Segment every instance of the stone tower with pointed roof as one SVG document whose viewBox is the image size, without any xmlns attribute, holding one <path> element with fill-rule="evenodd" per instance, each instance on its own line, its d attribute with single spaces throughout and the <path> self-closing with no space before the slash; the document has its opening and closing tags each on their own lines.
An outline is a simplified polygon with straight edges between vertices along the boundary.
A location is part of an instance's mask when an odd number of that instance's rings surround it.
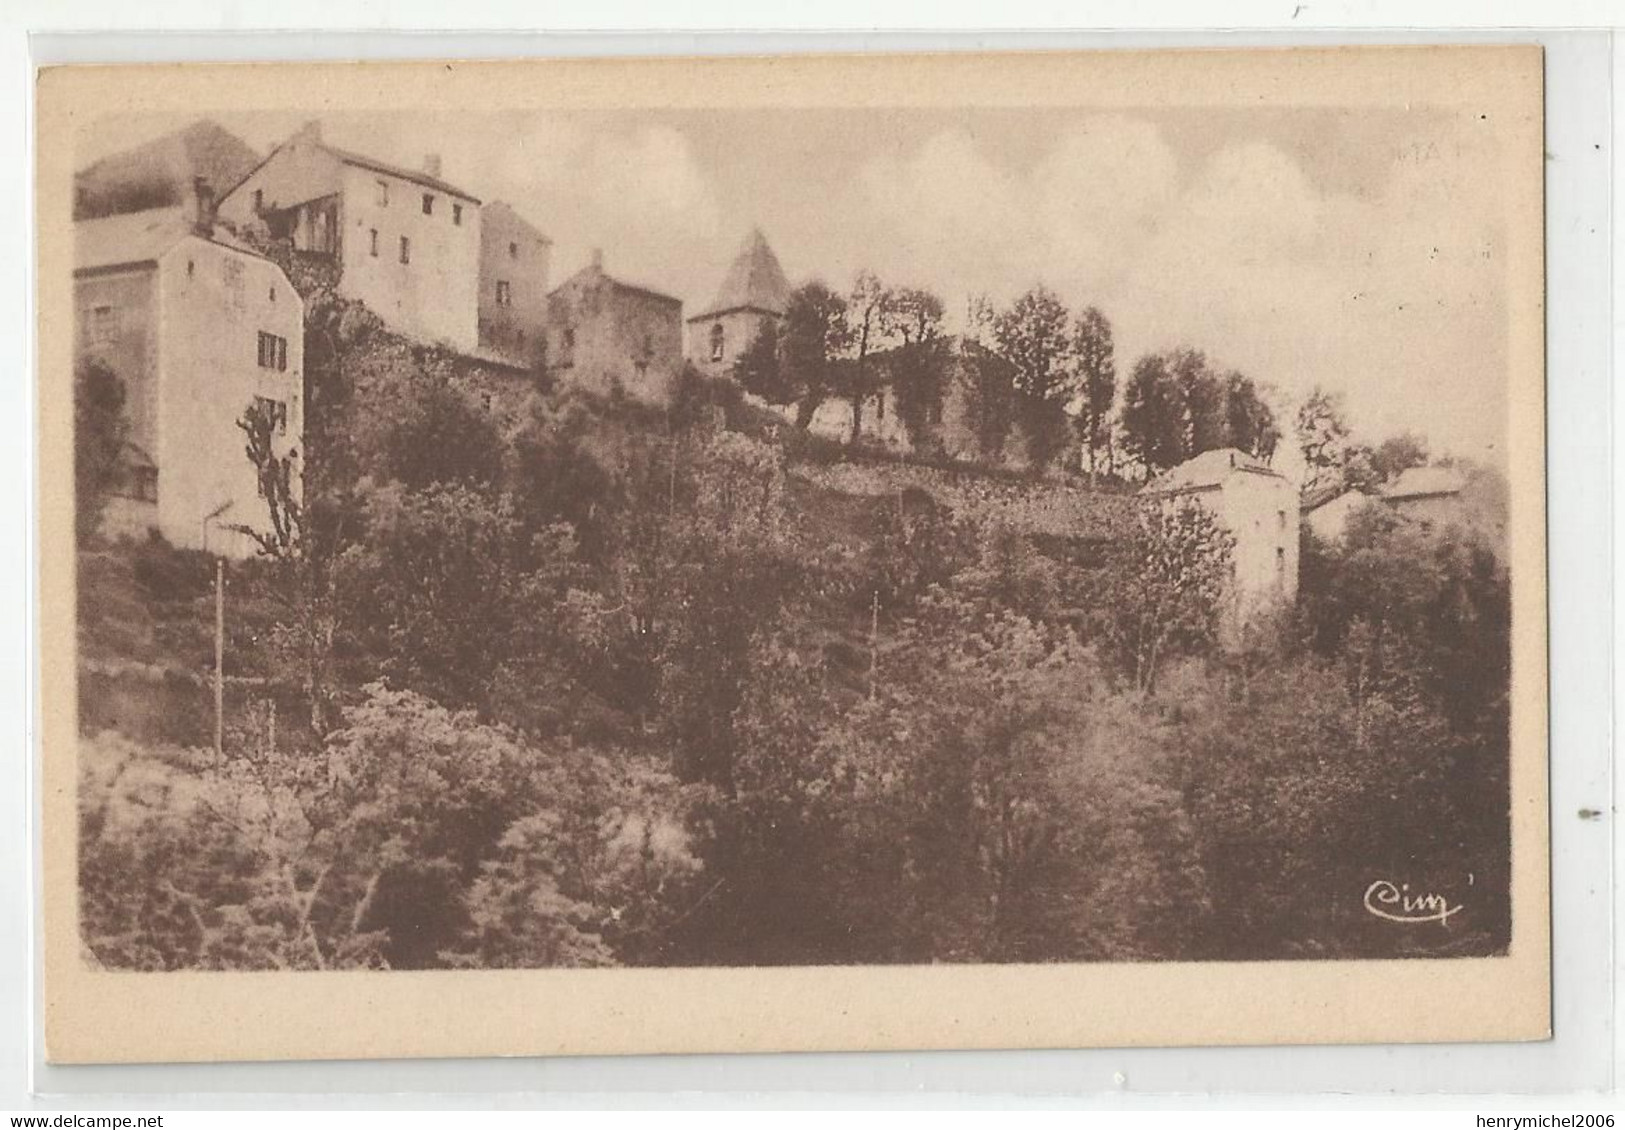
<svg viewBox="0 0 1625 1130">
<path fill-rule="evenodd" d="M 727 376 L 741 353 L 748 347 L 766 323 L 783 319 L 791 289 L 778 260 L 760 229 L 753 227 L 730 266 L 714 299 L 687 322 L 687 352 L 690 361 L 707 376 Z"/>
</svg>

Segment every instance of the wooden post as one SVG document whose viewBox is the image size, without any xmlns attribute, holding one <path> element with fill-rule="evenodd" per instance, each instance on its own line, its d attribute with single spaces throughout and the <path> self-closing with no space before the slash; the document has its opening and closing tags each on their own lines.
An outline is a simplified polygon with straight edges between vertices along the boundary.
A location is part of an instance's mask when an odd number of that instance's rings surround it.
<svg viewBox="0 0 1625 1130">
<path fill-rule="evenodd" d="M 214 694 L 215 715 L 214 744 L 217 755 L 223 754 L 223 719 L 224 697 L 223 665 L 224 645 L 224 557 L 217 559 L 215 583 L 215 651 Z"/>
<path fill-rule="evenodd" d="M 877 653 L 878 645 L 878 590 L 874 590 L 872 601 L 869 678 L 869 698 L 872 702 L 876 695 Z"/>
</svg>

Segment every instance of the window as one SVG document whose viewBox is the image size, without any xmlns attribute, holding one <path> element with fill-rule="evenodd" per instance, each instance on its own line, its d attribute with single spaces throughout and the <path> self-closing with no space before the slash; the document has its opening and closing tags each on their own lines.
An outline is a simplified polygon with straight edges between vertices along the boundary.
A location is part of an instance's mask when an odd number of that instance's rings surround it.
<svg viewBox="0 0 1625 1130">
<path fill-rule="evenodd" d="M 510 258 L 517 259 L 518 255 L 518 246 L 517 242 L 510 242 L 508 246 L 508 250 Z"/>
<path fill-rule="evenodd" d="M 117 313 L 112 305 L 98 305 L 91 308 L 85 330 L 87 344 L 93 347 L 110 345 L 117 330 Z"/>
<path fill-rule="evenodd" d="M 254 402 L 257 411 L 265 416 L 270 420 L 274 433 L 278 436 L 285 436 L 287 431 L 287 406 L 284 402 L 255 395 Z"/>
<path fill-rule="evenodd" d="M 496 303 L 500 306 L 507 306 L 511 305 L 511 291 L 509 282 L 504 280 L 498 280 L 496 283 Z"/>
<path fill-rule="evenodd" d="M 424 215 L 433 215 L 434 195 L 426 193 L 422 195 L 422 211 Z"/>
<path fill-rule="evenodd" d="M 263 197 L 263 190 L 257 188 L 253 194 L 253 211 L 257 214 L 262 213 L 264 204 Z"/>
<path fill-rule="evenodd" d="M 187 276 L 189 280 L 195 276 L 195 261 L 192 259 L 188 259 L 187 264 Z"/>
<path fill-rule="evenodd" d="M 274 304 L 276 301 L 276 290 L 274 286 L 271 286 L 268 290 L 268 301 Z"/>
<path fill-rule="evenodd" d="M 1277 580 L 1283 582 L 1285 577 L 1285 557 L 1286 551 L 1284 547 L 1276 547 L 1276 564 Z"/>
<path fill-rule="evenodd" d="M 403 264 L 409 264 L 411 260 L 411 247 L 409 237 L 401 236 L 399 246 L 399 261 Z"/>
<path fill-rule="evenodd" d="M 375 182 L 376 188 L 375 201 L 378 207 L 387 207 L 389 203 L 389 186 L 387 182 L 383 180 L 379 180 Z"/>
<path fill-rule="evenodd" d="M 379 234 L 377 229 L 370 229 L 369 233 L 370 237 L 370 253 L 373 258 L 379 256 Z"/>
<path fill-rule="evenodd" d="M 1278 530 L 1285 531 L 1287 527 L 1287 512 L 1283 509 L 1277 511 L 1278 521 Z"/>
<path fill-rule="evenodd" d="M 724 359 L 725 347 L 725 332 L 721 323 L 716 323 L 710 331 L 710 356 L 712 362 L 719 362 Z"/>
<path fill-rule="evenodd" d="M 158 502 L 158 470 L 154 467 L 139 467 L 134 469 L 132 477 L 135 496 L 139 500 L 151 502 Z"/>
<path fill-rule="evenodd" d="M 142 463 L 133 465 L 126 464 L 119 472 L 119 480 L 114 493 L 134 500 L 146 502 L 157 502 L 158 484 L 158 473 L 155 467 Z"/>
<path fill-rule="evenodd" d="M 454 225 L 460 226 L 462 222 L 463 206 L 459 203 L 453 203 L 452 208 L 452 216 Z"/>
<path fill-rule="evenodd" d="M 261 331 L 258 336 L 258 363 L 261 368 L 285 371 L 287 366 L 286 353 L 286 339 L 280 336 Z"/>
</svg>

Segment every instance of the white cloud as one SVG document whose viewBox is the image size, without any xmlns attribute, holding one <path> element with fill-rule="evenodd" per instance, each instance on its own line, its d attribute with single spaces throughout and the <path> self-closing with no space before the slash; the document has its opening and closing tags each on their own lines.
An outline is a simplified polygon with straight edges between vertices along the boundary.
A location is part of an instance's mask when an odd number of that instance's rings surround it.
<svg viewBox="0 0 1625 1130">
<path fill-rule="evenodd" d="M 1126 116 L 1082 118 L 1025 171 L 1000 163 L 970 134 L 955 130 L 926 138 L 911 152 L 870 160 L 840 210 L 866 233 L 840 257 L 938 286 L 953 311 L 966 291 L 985 290 L 1001 301 L 1042 280 L 1075 305 L 1098 303 L 1115 322 L 1122 373 L 1144 352 L 1188 343 L 1280 390 L 1284 410 L 1317 384 L 1344 392 L 1353 425 L 1374 438 L 1405 428 L 1425 430 L 1437 447 L 1481 456 L 1501 439 L 1502 422 L 1489 409 L 1504 393 L 1499 342 L 1505 315 L 1497 247 L 1497 188 L 1485 179 L 1472 140 L 1435 132 L 1425 143 L 1398 146 L 1385 182 L 1377 190 L 1349 196 L 1319 189 L 1293 154 L 1263 139 L 1221 145 L 1194 168 L 1183 169 L 1155 126 Z"/>
</svg>

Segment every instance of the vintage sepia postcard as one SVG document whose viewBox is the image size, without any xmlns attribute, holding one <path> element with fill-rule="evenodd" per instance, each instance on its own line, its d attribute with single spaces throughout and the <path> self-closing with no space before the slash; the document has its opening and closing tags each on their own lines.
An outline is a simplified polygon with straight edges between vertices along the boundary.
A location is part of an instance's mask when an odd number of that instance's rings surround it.
<svg viewBox="0 0 1625 1130">
<path fill-rule="evenodd" d="M 47 1053 L 52 1062 L 1537 1039 L 1549 1035 L 1541 50 L 1485 46 L 477 62 L 56 67 L 37 83 L 43 924 Z"/>
</svg>

